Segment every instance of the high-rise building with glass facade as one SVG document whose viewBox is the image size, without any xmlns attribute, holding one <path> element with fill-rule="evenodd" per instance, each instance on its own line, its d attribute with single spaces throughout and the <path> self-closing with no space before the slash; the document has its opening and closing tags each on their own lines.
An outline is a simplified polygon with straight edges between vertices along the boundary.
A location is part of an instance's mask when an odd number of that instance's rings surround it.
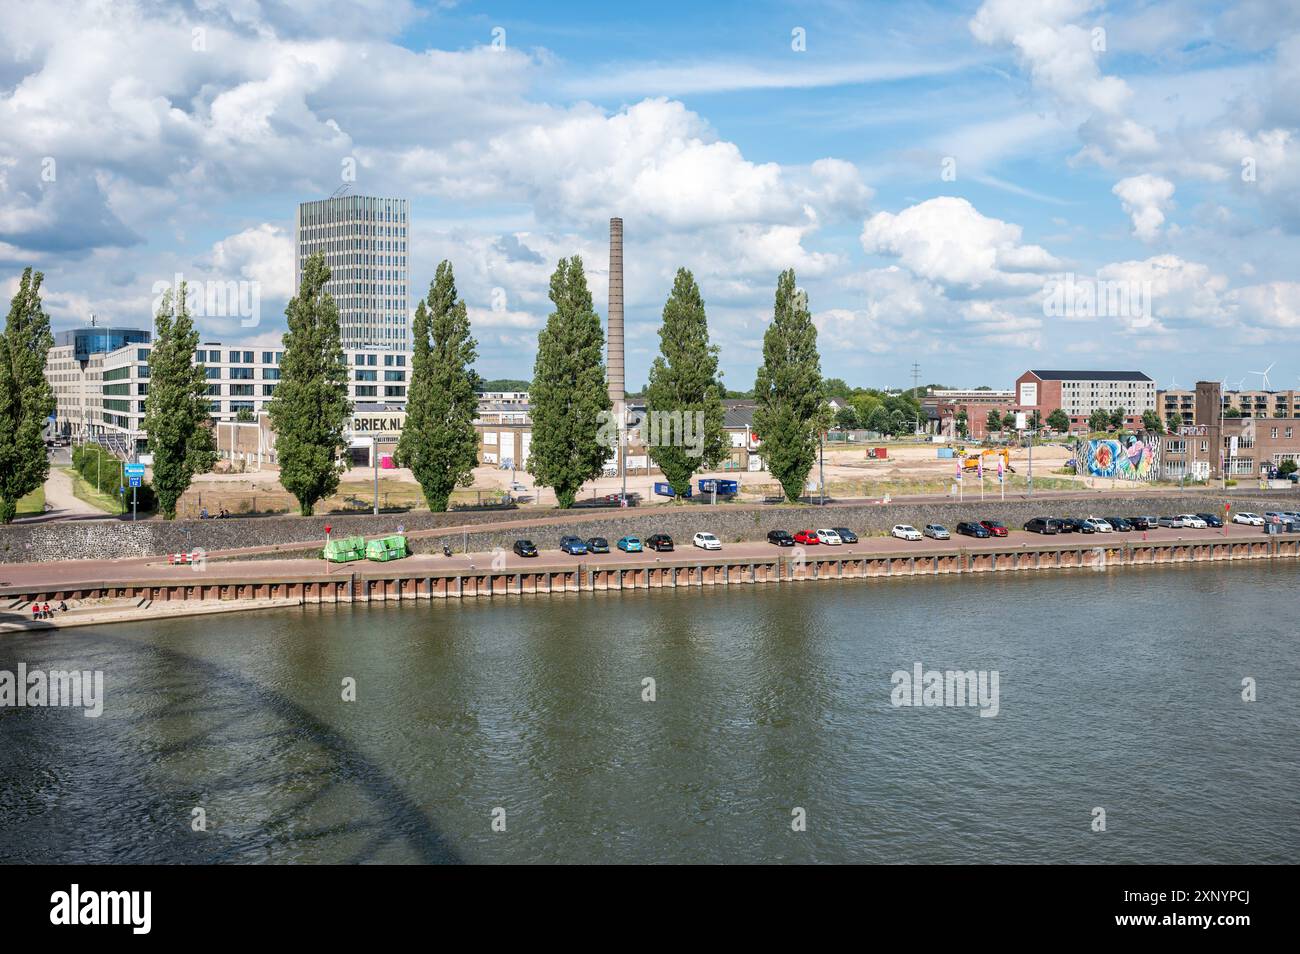
<svg viewBox="0 0 1300 954">
<path fill-rule="evenodd" d="M 409 200 L 361 196 L 344 196 L 299 204 L 295 233 L 296 250 L 295 291 L 301 284 L 302 271 L 309 256 L 321 251 L 332 274 L 326 288 L 338 305 L 343 346 L 352 349 L 406 350 L 410 348 L 408 278 Z"/>
</svg>

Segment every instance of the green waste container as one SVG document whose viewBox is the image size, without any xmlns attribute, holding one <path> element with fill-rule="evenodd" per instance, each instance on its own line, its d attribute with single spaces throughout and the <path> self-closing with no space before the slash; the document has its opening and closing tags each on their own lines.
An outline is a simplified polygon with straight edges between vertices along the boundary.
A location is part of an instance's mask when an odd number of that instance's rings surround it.
<svg viewBox="0 0 1300 954">
<path fill-rule="evenodd" d="M 365 555 L 369 560 L 383 562 L 403 558 L 408 555 L 406 538 L 401 535 L 396 535 L 369 541 L 366 545 Z"/>
<path fill-rule="evenodd" d="M 364 559 L 366 555 L 366 543 L 363 537 L 358 536 L 329 540 L 325 546 L 324 555 L 327 561 L 341 563 Z"/>
</svg>

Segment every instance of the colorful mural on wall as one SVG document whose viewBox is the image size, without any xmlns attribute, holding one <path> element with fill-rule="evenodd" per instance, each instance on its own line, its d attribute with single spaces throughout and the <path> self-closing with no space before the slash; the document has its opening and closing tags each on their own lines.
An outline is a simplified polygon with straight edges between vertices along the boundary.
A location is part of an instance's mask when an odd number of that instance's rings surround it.
<svg viewBox="0 0 1300 954">
<path fill-rule="evenodd" d="M 1097 477 L 1137 481 L 1151 481 L 1159 478 L 1161 442 L 1159 436 L 1127 435 L 1116 439 L 1082 439 L 1077 442 L 1075 458 L 1076 473 Z"/>
</svg>

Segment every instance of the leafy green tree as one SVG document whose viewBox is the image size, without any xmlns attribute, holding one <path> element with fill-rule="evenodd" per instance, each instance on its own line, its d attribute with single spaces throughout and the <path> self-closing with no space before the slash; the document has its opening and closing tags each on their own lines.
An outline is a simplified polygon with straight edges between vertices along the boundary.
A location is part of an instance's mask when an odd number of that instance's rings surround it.
<svg viewBox="0 0 1300 954">
<path fill-rule="evenodd" d="M 53 343 L 49 315 L 43 312 L 40 290 L 44 275 L 29 268 L 24 270 L 0 339 L 0 523 L 10 524 L 16 515 L 18 500 L 42 486 L 49 474 L 49 462 L 44 441 L 45 426 L 56 407 L 54 395 L 44 373 L 48 352 Z"/>
<path fill-rule="evenodd" d="M 835 414 L 835 422 L 836 426 L 843 430 L 854 430 L 859 426 L 859 422 L 857 412 L 851 404 L 842 406 Z"/>
<path fill-rule="evenodd" d="M 301 515 L 311 516 L 316 503 L 336 492 L 343 468 L 341 457 L 347 446 L 343 432 L 352 407 L 348 398 L 347 371 L 341 343 L 337 306 L 332 296 L 323 290 L 331 274 L 320 252 L 306 260 L 298 295 L 286 307 L 288 326 L 280 368 L 281 376 L 268 410 L 275 432 L 281 485 L 298 500 Z"/>
<path fill-rule="evenodd" d="M 1049 414 L 1046 423 L 1049 428 L 1058 433 L 1065 433 L 1069 431 L 1070 426 L 1070 422 L 1068 417 L 1062 409 L 1058 407 Z"/>
<path fill-rule="evenodd" d="M 182 282 L 174 298 L 170 290 L 165 293 L 155 319 L 155 333 L 149 357 L 149 392 L 146 400 L 143 426 L 147 434 L 148 448 L 153 457 L 153 486 L 162 516 L 169 521 L 175 518 L 177 502 L 189 487 L 194 475 L 209 471 L 217 459 L 210 421 L 205 367 L 193 361 L 200 337 L 187 310 L 186 284 Z"/>
<path fill-rule="evenodd" d="M 968 437 L 969 429 L 968 414 L 964 409 L 957 412 L 954 419 L 955 428 L 958 437 L 964 440 Z"/>
<path fill-rule="evenodd" d="M 663 310 L 663 321 L 659 331 L 660 353 L 652 363 L 646 395 L 646 411 L 658 438 L 648 446 L 648 452 L 681 500 L 688 491 L 692 477 L 699 468 L 716 466 L 728 453 L 728 438 L 723 427 L 724 415 L 718 384 L 718 347 L 709 343 L 706 313 L 698 287 L 690 271 L 680 267 Z"/>
<path fill-rule="evenodd" d="M 1127 410 L 1121 406 L 1113 409 L 1110 413 L 1110 429 L 1119 430 L 1125 426 L 1127 414 Z"/>
<path fill-rule="evenodd" d="M 1156 434 L 1162 434 L 1164 431 L 1164 426 L 1159 415 L 1155 410 L 1147 409 L 1142 414 L 1143 427 L 1146 431 Z"/>
<path fill-rule="evenodd" d="M 843 379 L 837 378 L 828 378 L 824 380 L 824 393 L 827 398 L 834 398 L 843 401 L 847 400 L 852 394 L 852 390 Z"/>
<path fill-rule="evenodd" d="M 1089 418 L 1089 427 L 1091 431 L 1100 432 L 1109 430 L 1111 426 L 1111 414 L 1104 409 L 1098 408 L 1092 412 Z"/>
<path fill-rule="evenodd" d="M 1242 416 L 1239 408 L 1235 407 L 1228 407 L 1223 409 L 1222 416 L 1226 418 L 1239 418 Z"/>
<path fill-rule="evenodd" d="M 1278 467 L 1278 472 L 1281 477 L 1287 477 L 1291 474 L 1296 473 L 1299 466 L 1295 460 L 1289 458 L 1282 461 Z"/>
<path fill-rule="evenodd" d="M 400 461 L 411 468 L 432 511 L 446 511 L 454 488 L 468 480 L 478 459 L 478 440 L 473 424 L 477 408 L 472 362 L 477 358 L 476 342 L 471 336 L 465 301 L 457 299 L 452 265 L 446 260 L 439 264 L 425 300 L 420 301 L 414 315 L 412 373 L 408 395 L 407 414 L 397 451 Z"/>
<path fill-rule="evenodd" d="M 1015 430 L 1017 421 L 1016 415 L 1012 412 L 1008 412 L 1003 415 L 1001 423 L 1003 431 L 1008 431 Z"/>
<path fill-rule="evenodd" d="M 539 337 L 530 397 L 533 431 L 529 469 L 538 485 L 552 487 L 560 508 L 571 507 L 583 483 L 599 476 L 608 457 L 611 430 L 616 447 L 618 422 L 612 426 L 603 355 L 604 339 L 599 317 L 594 310 L 580 257 L 560 260 L 551 278 L 549 295 L 555 307 Z"/>
<path fill-rule="evenodd" d="M 763 441 L 763 455 L 769 470 L 781 485 L 788 500 L 797 501 L 803 492 L 807 477 L 815 460 L 820 434 L 817 426 L 823 402 L 822 383 L 816 333 L 804 293 L 797 289 L 794 270 L 789 268 L 780 275 L 776 292 L 773 318 L 764 335 L 763 362 L 756 374 L 755 393 L 757 400 L 754 416 L 755 429 Z"/>
<path fill-rule="evenodd" d="M 1028 421 L 1029 428 L 1034 431 L 1038 431 L 1042 429 L 1043 422 L 1041 413 L 1038 409 L 1034 409 L 1029 416 Z"/>
<path fill-rule="evenodd" d="M 867 429 L 882 435 L 892 433 L 893 423 L 890 413 L 883 405 L 876 405 L 869 413 L 866 424 Z"/>
<path fill-rule="evenodd" d="M 1002 416 L 995 410 L 990 410 L 987 415 L 986 422 L 986 431 L 993 432 L 1001 430 L 1002 426 Z"/>
</svg>

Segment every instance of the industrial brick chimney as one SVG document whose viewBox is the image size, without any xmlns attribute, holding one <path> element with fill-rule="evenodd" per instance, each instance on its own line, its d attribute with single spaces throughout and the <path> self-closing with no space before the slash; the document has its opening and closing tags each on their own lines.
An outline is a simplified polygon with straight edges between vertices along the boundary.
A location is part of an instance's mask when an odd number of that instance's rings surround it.
<svg viewBox="0 0 1300 954">
<path fill-rule="evenodd" d="M 625 381 L 624 346 L 623 236 L 623 219 L 615 217 L 610 219 L 609 278 L 609 291 L 607 341 L 607 377 L 608 393 L 613 405 L 613 411 L 621 425 L 624 419 Z"/>
</svg>

